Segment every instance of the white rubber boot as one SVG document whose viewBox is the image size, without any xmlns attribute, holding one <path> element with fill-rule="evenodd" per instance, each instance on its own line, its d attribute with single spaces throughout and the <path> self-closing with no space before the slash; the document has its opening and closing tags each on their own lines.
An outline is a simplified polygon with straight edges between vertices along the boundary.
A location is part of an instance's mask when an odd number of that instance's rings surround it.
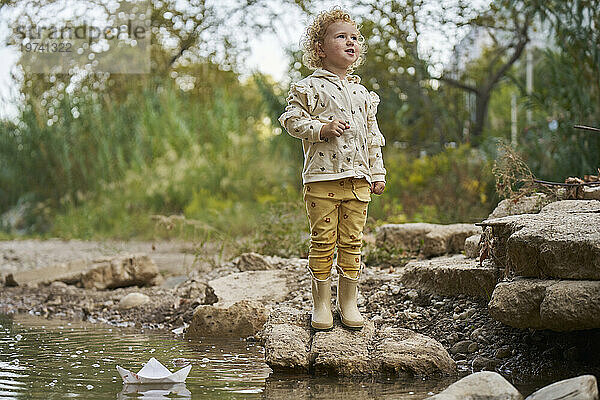
<svg viewBox="0 0 600 400">
<path fill-rule="evenodd" d="M 323 330 L 331 329 L 333 326 L 333 318 L 331 306 L 331 276 L 324 280 L 317 279 L 311 272 L 312 282 L 312 290 L 313 304 L 311 321 L 311 325 L 314 329 Z"/>
<path fill-rule="evenodd" d="M 358 284 L 360 273 L 356 280 L 347 276 L 340 270 L 337 292 L 337 306 L 341 319 L 342 324 L 349 328 L 358 329 L 362 328 L 364 325 L 364 319 L 358 309 L 357 303 L 358 297 Z"/>
</svg>

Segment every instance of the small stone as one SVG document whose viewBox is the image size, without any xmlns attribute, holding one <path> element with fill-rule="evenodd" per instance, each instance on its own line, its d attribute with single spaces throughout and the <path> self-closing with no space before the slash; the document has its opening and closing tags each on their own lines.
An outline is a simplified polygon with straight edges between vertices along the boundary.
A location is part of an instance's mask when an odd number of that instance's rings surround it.
<svg viewBox="0 0 600 400">
<path fill-rule="evenodd" d="M 407 294 L 408 297 L 412 300 L 416 299 L 419 295 L 417 291 L 417 290 L 412 289 L 414 290 L 410 290 Z"/>
<path fill-rule="evenodd" d="M 501 359 L 507 358 L 511 356 L 512 354 L 512 350 L 510 349 L 511 348 L 506 346 L 504 347 L 499 348 L 501 349 L 496 350 L 495 355 L 496 358 Z"/>
<path fill-rule="evenodd" d="M 470 336 L 472 340 L 476 340 L 477 339 L 483 335 L 483 328 L 481 327 L 473 330 Z"/>
<path fill-rule="evenodd" d="M 143 305 L 149 302 L 150 300 L 149 296 L 138 292 L 130 293 L 122 298 L 119 303 L 119 307 L 123 309 L 127 309 Z"/>
<path fill-rule="evenodd" d="M 463 340 L 456 343 L 451 347 L 449 353 L 454 354 L 460 353 L 464 354 L 468 353 L 468 350 L 470 346 L 475 343 L 468 340 Z"/>
<path fill-rule="evenodd" d="M 475 352 L 479 349 L 479 345 L 475 342 L 474 342 L 470 344 L 467 350 L 468 353 L 470 354 Z"/>
<path fill-rule="evenodd" d="M 495 369 L 499 363 L 499 361 L 498 360 L 494 360 L 486 357 L 481 356 L 477 356 L 473 359 L 472 363 L 472 367 L 474 371 L 489 370 L 491 371 Z"/>
</svg>

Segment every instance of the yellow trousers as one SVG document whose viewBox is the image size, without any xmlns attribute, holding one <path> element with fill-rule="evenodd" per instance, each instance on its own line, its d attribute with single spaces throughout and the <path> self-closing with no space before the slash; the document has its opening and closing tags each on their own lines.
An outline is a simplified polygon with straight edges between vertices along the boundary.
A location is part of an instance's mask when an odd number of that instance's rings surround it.
<svg viewBox="0 0 600 400">
<path fill-rule="evenodd" d="M 368 205 L 370 198 L 370 185 L 365 178 L 345 178 L 337 180 L 312 182 L 304 185 L 303 194 L 309 221 L 311 233 L 311 239 L 309 251 L 309 267 L 316 278 L 321 279 L 327 279 L 330 275 L 333 262 L 334 249 L 336 244 L 338 252 L 337 264 L 347 277 L 356 278 L 360 271 L 363 230 L 366 222 Z"/>
</svg>

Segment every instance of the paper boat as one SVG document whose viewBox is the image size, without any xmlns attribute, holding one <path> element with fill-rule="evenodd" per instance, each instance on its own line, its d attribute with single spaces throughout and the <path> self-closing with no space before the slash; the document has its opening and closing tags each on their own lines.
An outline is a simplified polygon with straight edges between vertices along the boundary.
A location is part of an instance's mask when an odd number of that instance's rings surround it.
<svg viewBox="0 0 600 400">
<path fill-rule="evenodd" d="M 116 366 L 117 370 L 121 376 L 124 383 L 130 384 L 169 383 L 181 383 L 185 381 L 192 367 L 192 364 L 187 366 L 172 374 L 167 368 L 154 358 L 151 358 L 141 370 L 137 373 L 133 373 L 130 371 L 119 366 Z"/>
</svg>

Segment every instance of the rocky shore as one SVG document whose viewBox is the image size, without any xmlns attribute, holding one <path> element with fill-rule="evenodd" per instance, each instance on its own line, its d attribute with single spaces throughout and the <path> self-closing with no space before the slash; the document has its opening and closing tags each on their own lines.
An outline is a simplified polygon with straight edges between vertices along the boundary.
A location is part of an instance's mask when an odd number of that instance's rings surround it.
<svg viewBox="0 0 600 400">
<path fill-rule="evenodd" d="M 485 260 L 450 254 L 459 252 L 478 257 L 480 228 L 473 226 L 435 226 L 431 224 L 405 224 L 398 229 L 388 226 L 379 230 L 377 244 L 394 239 L 394 246 L 409 249 L 415 257 L 408 265 L 392 268 L 388 265 L 367 265 L 361 279 L 359 307 L 369 321 L 369 328 L 352 340 L 363 340 L 366 350 L 363 360 L 371 370 L 427 376 L 434 373 L 463 375 L 480 371 L 495 371 L 513 383 L 541 380 L 548 382 L 588 374 L 600 376 L 600 327 L 594 322 L 597 314 L 587 316 L 575 309 L 567 330 L 541 325 L 529 316 L 539 312 L 543 298 L 530 309 L 519 308 L 523 298 L 533 298 L 527 289 L 522 297 L 513 297 L 515 309 L 505 308 L 502 315 L 496 303 L 504 286 L 535 277 L 515 278 L 518 257 L 511 258 L 511 235 L 525 230 L 504 228 L 508 222 L 491 218 L 484 225 L 498 227 L 491 239 L 496 246 Z M 164 255 L 154 258 L 152 252 L 132 253 L 121 252 L 112 256 L 89 249 L 70 253 L 71 260 L 55 259 L 52 265 L 19 267 L 19 259 L 28 261 L 27 250 L 37 248 L 34 240 L 15 244 L 6 242 L 0 246 L 0 260 L 6 260 L 0 269 L 5 285 L 0 293 L 0 313 L 29 313 L 46 317 L 82 320 L 143 328 L 168 330 L 191 339 L 215 335 L 244 337 L 248 340 L 261 340 L 267 347 L 277 342 L 273 332 L 281 333 L 284 325 L 297 326 L 298 340 L 306 340 L 307 358 L 301 369 L 312 373 L 346 374 L 343 369 L 331 370 L 339 341 L 329 340 L 326 335 L 317 336 L 302 324 L 310 310 L 310 289 L 306 259 L 286 259 L 249 253 L 216 265 L 207 263 L 194 267 L 186 250 L 170 251 L 170 263 Z M 425 362 L 426 368 L 407 366 L 401 357 L 413 343 L 430 344 L 437 354 L 448 354 L 448 361 Z M 137 275 L 123 266 L 143 265 L 146 272 L 135 284 L 106 284 L 108 278 L 120 283 L 117 271 Z M 589 214 L 595 214 L 597 202 L 583 205 L 584 211 L 551 211 L 555 221 L 557 212 L 568 212 L 572 220 L 589 221 Z M 596 252 L 597 229 L 591 227 L 582 245 Z M 544 210 L 535 217 L 505 217 L 512 221 L 544 220 Z M 69 277 L 57 273 L 57 265 L 71 262 Z M 594 257 L 582 257 L 586 272 L 597 265 Z M 512 324 L 504 315 L 531 322 L 532 326 Z M 595 304 L 600 294 L 592 290 L 587 304 Z M 596 277 L 587 273 L 573 282 L 592 281 Z M 550 226 L 542 229 L 555 238 L 557 229 Z M 335 328 L 331 335 L 348 335 L 343 328 Z M 295 315 L 298 322 L 290 323 L 282 315 Z M 92 276 L 96 284 L 85 283 L 84 276 Z M 182 258 L 192 265 L 175 266 Z M 35 270 L 29 277 L 17 274 Z M 539 235 L 534 238 L 529 243 L 540 243 Z M 569 283 L 564 277 L 549 277 Z M 75 256 L 86 262 L 73 263 Z M 102 273 L 89 271 L 103 267 Z M 564 238 L 556 242 L 564 246 Z M 69 241 L 60 245 L 67 249 Z"/>
</svg>

